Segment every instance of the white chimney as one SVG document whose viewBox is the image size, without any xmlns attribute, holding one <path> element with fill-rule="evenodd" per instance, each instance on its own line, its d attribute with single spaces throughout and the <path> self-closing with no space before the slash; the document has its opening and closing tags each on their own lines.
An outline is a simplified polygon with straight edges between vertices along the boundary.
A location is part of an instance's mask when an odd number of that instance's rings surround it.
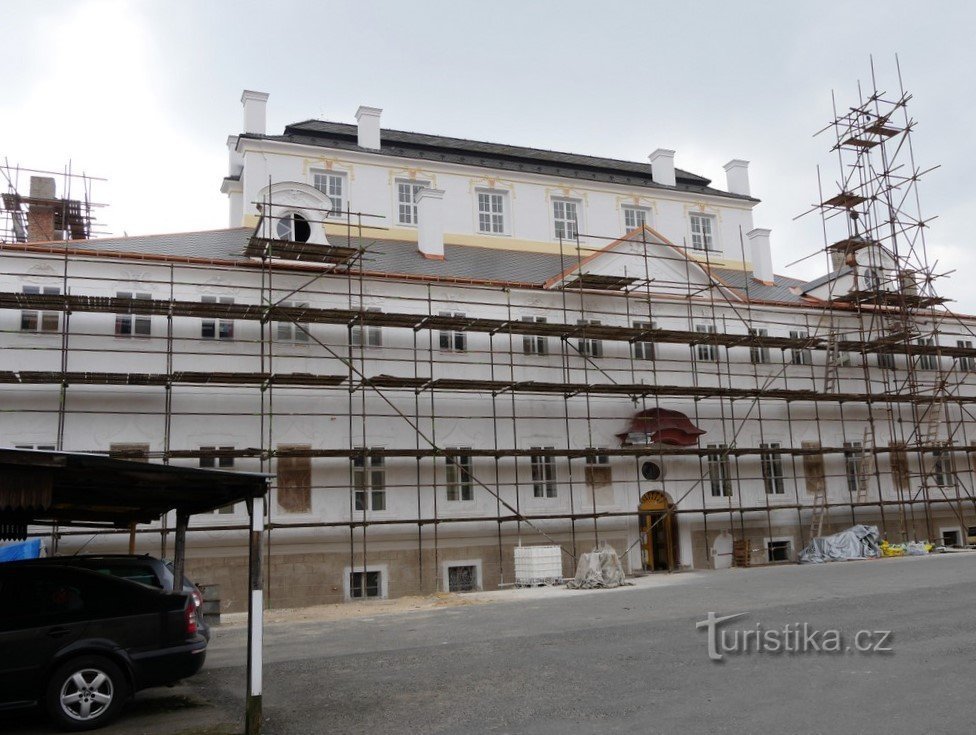
<svg viewBox="0 0 976 735">
<path fill-rule="evenodd" d="M 747 233 L 747 237 L 750 243 L 751 257 L 754 279 L 769 284 L 775 283 L 771 258 L 770 235 L 770 229 L 756 228 Z"/>
<path fill-rule="evenodd" d="M 656 183 L 668 186 L 676 186 L 676 181 L 674 163 L 674 159 L 675 151 L 666 149 L 656 149 L 649 157 L 652 170 L 652 175 L 653 179 Z"/>
<path fill-rule="evenodd" d="M 748 170 L 749 162 L 737 159 L 733 159 L 723 166 L 727 177 L 727 191 L 733 194 L 751 196 Z"/>
<path fill-rule="evenodd" d="M 377 108 L 365 106 L 360 106 L 356 113 L 356 118 L 358 126 L 358 146 L 374 150 L 379 150 L 381 146 L 380 135 L 380 117 L 382 112 L 382 108 Z"/>
<path fill-rule="evenodd" d="M 243 107 L 243 117 L 244 133 L 266 134 L 266 107 L 269 94 L 250 90 L 244 90 L 241 99 Z"/>
<path fill-rule="evenodd" d="M 418 249 L 426 258 L 435 259 L 444 259 L 444 235 L 443 190 L 425 188 L 419 190 L 416 195 L 418 214 Z"/>
</svg>

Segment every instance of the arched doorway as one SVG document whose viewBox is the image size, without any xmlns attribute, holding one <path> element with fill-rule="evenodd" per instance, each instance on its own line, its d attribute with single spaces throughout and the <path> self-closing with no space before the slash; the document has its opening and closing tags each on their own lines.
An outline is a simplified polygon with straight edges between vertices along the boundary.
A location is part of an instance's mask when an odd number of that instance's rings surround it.
<svg viewBox="0 0 976 735">
<path fill-rule="evenodd" d="M 641 497 L 639 508 L 639 519 L 643 568 L 648 571 L 671 571 L 678 568 L 678 535 L 674 505 L 665 493 L 658 491 L 649 491 Z"/>
</svg>

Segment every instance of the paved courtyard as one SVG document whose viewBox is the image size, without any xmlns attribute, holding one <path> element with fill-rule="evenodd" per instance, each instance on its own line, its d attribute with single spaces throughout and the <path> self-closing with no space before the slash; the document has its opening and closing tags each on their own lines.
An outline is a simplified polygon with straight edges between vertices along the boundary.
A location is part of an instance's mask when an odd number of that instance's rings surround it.
<svg viewBox="0 0 976 735">
<path fill-rule="evenodd" d="M 423 606 L 416 610 L 381 605 L 359 617 L 335 617 L 328 612 L 276 615 L 266 634 L 265 732 L 273 734 L 340 733 L 468 733 L 513 734 L 638 733 L 975 732 L 976 710 L 972 705 L 972 683 L 976 678 L 976 552 L 931 557 L 654 576 L 618 591 L 573 592 L 560 588 L 479 594 L 466 605 Z M 225 733 L 238 732 L 246 630 L 238 623 L 221 626 L 212 643 L 204 672 L 179 688 L 141 694 L 108 733 Z M 891 652 L 772 652 L 726 653 L 719 663 L 708 658 L 707 631 L 695 627 L 710 611 L 720 615 L 748 613 L 723 627 L 727 630 L 777 630 L 806 623 L 810 631 L 840 630 L 846 648 L 859 630 L 892 632 L 881 644 Z M 0 728 L 24 733 L 49 731 L 35 715 L 4 716 Z"/>
</svg>

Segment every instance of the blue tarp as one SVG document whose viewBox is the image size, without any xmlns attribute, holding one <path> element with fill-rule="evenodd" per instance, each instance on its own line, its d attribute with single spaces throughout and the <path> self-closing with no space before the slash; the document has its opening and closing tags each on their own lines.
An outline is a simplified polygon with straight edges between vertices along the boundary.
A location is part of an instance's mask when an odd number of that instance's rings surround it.
<svg viewBox="0 0 976 735">
<path fill-rule="evenodd" d="M 31 559 L 40 557 L 42 545 L 40 537 L 22 542 L 15 543 L 0 547 L 0 562 L 14 561 L 24 559 Z"/>
</svg>

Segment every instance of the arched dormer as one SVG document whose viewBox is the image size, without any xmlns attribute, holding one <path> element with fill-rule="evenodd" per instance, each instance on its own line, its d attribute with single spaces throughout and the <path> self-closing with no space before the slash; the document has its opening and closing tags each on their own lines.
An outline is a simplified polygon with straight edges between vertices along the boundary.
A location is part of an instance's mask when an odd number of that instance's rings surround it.
<svg viewBox="0 0 976 735">
<path fill-rule="evenodd" d="M 325 232 L 324 222 L 332 206 L 331 199 L 321 191 L 307 184 L 287 181 L 274 183 L 261 189 L 257 194 L 258 208 L 267 215 L 265 230 L 257 234 L 260 236 L 318 244 L 329 244 Z"/>
</svg>

